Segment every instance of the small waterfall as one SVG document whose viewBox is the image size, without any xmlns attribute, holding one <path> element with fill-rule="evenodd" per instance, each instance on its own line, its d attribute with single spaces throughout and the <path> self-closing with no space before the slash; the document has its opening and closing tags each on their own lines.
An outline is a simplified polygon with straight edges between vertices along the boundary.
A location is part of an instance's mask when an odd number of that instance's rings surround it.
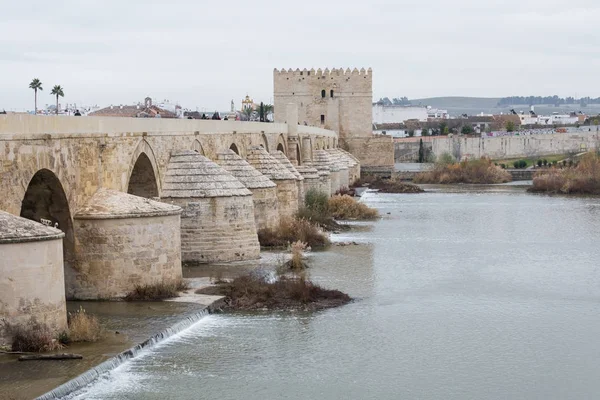
<svg viewBox="0 0 600 400">
<path fill-rule="evenodd" d="M 58 399 L 66 396 L 92 383 L 102 375 L 113 370 L 125 362 L 139 355 L 142 351 L 150 349 L 159 343 L 187 329 L 210 313 L 207 308 L 202 311 L 191 315 L 181 321 L 131 348 L 122 352 L 49 392 L 37 398 L 37 400 L 45 400 Z"/>
</svg>

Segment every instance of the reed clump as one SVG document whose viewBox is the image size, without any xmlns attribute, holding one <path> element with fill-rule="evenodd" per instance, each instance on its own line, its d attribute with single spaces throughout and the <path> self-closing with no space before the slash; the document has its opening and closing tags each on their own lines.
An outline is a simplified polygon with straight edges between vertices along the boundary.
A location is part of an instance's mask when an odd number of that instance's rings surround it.
<svg viewBox="0 0 600 400">
<path fill-rule="evenodd" d="M 158 282 L 153 284 L 141 285 L 136 285 L 133 291 L 132 291 L 123 298 L 127 301 L 159 301 L 171 298 L 179 297 L 179 292 L 187 290 L 191 287 L 182 279 L 180 280 L 165 282 Z"/>
<path fill-rule="evenodd" d="M 96 342 L 102 337 L 103 330 L 97 317 L 86 312 L 85 308 L 81 307 L 77 311 L 68 314 L 68 335 L 67 340 L 70 342 Z"/>
<path fill-rule="evenodd" d="M 570 167 L 565 165 L 563 168 L 554 167 L 537 172 L 534 176 L 532 189 L 528 189 L 533 192 L 569 194 L 581 194 L 600 195 L 600 153 L 591 152 L 584 155 L 577 164 Z"/>
<path fill-rule="evenodd" d="M 445 156 L 442 162 L 438 162 L 430 171 L 423 172 L 415 176 L 414 182 L 424 184 L 450 184 L 457 183 L 480 184 L 495 184 L 509 182 L 513 179 L 509 173 L 500 167 L 495 165 L 490 159 L 486 158 L 477 159 L 458 162 L 450 162 Z"/>
<path fill-rule="evenodd" d="M 278 226 L 274 229 L 265 228 L 258 231 L 258 237 L 260 245 L 264 247 L 287 247 L 291 244 L 297 242 L 305 243 L 312 248 L 323 248 L 329 246 L 330 242 L 326 233 L 316 224 L 304 218 L 282 218 Z"/>
<path fill-rule="evenodd" d="M 339 220 L 373 220 L 379 217 L 378 211 L 362 203 L 347 195 L 337 195 L 329 198 L 329 207 L 332 217 Z"/>
<path fill-rule="evenodd" d="M 27 324 L 14 324 L 4 323 L 4 329 L 11 338 L 11 350 L 17 352 L 37 352 L 35 353 L 49 352 L 61 349 L 63 346 L 56 337 L 55 334 L 49 326 L 32 318 Z"/>
</svg>

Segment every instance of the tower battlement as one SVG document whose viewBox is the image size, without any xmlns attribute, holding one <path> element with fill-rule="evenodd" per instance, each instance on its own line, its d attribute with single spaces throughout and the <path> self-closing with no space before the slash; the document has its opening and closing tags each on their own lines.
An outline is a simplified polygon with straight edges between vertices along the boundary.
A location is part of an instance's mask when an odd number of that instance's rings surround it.
<svg viewBox="0 0 600 400">
<path fill-rule="evenodd" d="M 364 76 L 372 76 L 372 69 L 370 68 L 367 69 L 363 68 L 360 69 L 356 68 L 351 69 L 349 68 L 333 68 L 331 69 L 327 68 L 323 69 L 319 68 L 316 70 L 313 68 L 309 70 L 305 68 L 301 70 L 298 68 L 294 70 L 290 68 L 288 69 L 284 68 L 280 69 L 274 68 L 274 76 L 281 76 L 281 75 L 289 77 L 290 75 L 295 76 L 314 77 L 333 76 L 331 75 L 340 76 L 349 76 L 353 75 Z"/>
</svg>

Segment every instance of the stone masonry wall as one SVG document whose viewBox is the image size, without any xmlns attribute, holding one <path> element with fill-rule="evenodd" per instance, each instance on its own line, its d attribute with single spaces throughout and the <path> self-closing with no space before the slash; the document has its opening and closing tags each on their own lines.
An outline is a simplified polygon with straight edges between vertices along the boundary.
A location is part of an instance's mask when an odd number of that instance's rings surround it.
<svg viewBox="0 0 600 400">
<path fill-rule="evenodd" d="M 77 299 L 111 299 L 123 297 L 137 285 L 174 281 L 182 277 L 180 245 L 180 215 L 170 215 L 168 216 L 115 219 L 75 219 L 74 224 L 76 243 L 77 263 L 75 267 L 76 275 L 67 277 L 67 297 Z"/>
<path fill-rule="evenodd" d="M 257 230 L 268 228 L 274 229 L 278 226 L 280 221 L 278 200 L 276 187 L 272 187 L 268 188 L 261 188 L 251 189 L 254 206 L 255 221 Z"/>
<path fill-rule="evenodd" d="M 293 217 L 298 211 L 299 206 L 298 201 L 298 189 L 297 185 L 296 180 L 276 180 L 275 182 L 277 185 L 277 194 L 279 206 L 280 218 Z"/>
<path fill-rule="evenodd" d="M 11 324 L 22 324 L 27 325 L 32 317 L 39 322 L 47 324 L 56 332 L 64 331 L 67 327 L 67 319 L 64 286 L 62 237 L 61 239 L 16 243 L 0 244 L 0 319 L 4 319 Z M 0 344 L 6 343 L 8 337 L 0 325 Z"/>
<path fill-rule="evenodd" d="M 181 216 L 181 237 L 182 245 L 181 250 L 183 262 L 187 264 L 194 264 L 238 261 L 258 258 L 260 250 L 254 219 L 254 210 L 252 196 L 233 196 L 231 197 L 220 197 L 189 199 L 179 198 L 168 199 L 169 203 L 177 205 L 183 208 Z"/>
</svg>

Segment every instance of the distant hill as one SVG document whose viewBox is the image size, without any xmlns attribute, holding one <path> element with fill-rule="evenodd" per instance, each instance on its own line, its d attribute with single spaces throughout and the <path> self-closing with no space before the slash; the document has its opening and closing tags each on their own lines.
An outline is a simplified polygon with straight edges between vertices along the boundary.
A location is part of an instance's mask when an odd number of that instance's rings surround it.
<svg viewBox="0 0 600 400">
<path fill-rule="evenodd" d="M 469 109 L 473 108 L 480 109 L 488 109 L 496 107 L 501 99 L 502 98 L 491 98 L 469 97 L 461 97 L 457 96 L 455 97 L 439 97 L 420 99 L 411 99 L 410 102 L 414 105 L 423 105 L 430 106 L 434 108 L 440 108 L 444 109 L 453 108 L 451 109 L 460 108 L 464 108 Z"/>
</svg>

